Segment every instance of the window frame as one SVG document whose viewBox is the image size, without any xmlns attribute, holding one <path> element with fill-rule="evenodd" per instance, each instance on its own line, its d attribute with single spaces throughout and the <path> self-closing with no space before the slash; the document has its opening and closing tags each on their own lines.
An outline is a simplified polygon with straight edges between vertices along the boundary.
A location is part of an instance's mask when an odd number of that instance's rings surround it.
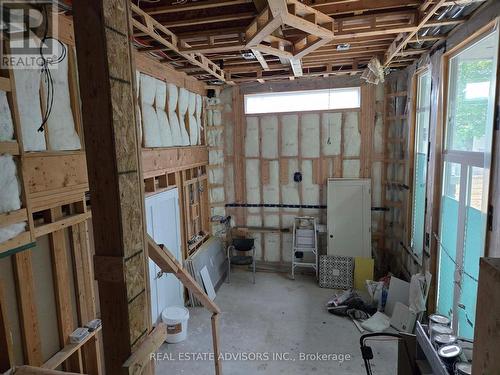
<svg viewBox="0 0 500 375">
<path fill-rule="evenodd" d="M 432 228 L 435 235 L 438 234 L 433 242 L 433 251 L 431 255 L 435 258 L 432 262 L 436 279 L 434 290 L 435 299 L 434 304 L 436 311 L 439 300 L 439 288 L 440 272 L 439 268 L 441 253 L 440 242 L 442 219 L 441 215 L 443 206 L 444 182 L 445 163 L 458 163 L 461 169 L 460 178 L 460 188 L 459 205 L 466 206 L 468 186 L 468 169 L 475 167 L 484 168 L 490 171 L 491 163 L 495 159 L 494 140 L 495 133 L 494 128 L 494 109 L 490 149 L 483 152 L 473 151 L 462 151 L 448 148 L 448 120 L 450 80 L 450 65 L 452 59 L 490 35 L 496 32 L 498 37 L 496 80 L 494 91 L 494 103 L 498 102 L 498 94 L 500 71 L 497 66 L 500 56 L 500 34 L 496 28 L 496 19 L 482 27 L 460 43 L 442 55 L 441 93 L 439 105 L 439 157 L 436 163 L 437 174 L 435 173 L 436 179 L 434 183 L 434 197 L 437 197 L 437 217 Z M 456 266 L 454 272 L 462 267 L 465 247 L 465 229 L 464 222 L 466 213 L 462 212 L 461 218 L 459 214 L 457 225 L 457 233 Z M 458 328 L 460 295 L 460 287 L 454 282 L 453 289 L 453 321 L 452 325 L 454 330 L 458 335 Z M 490 203 L 491 183 L 492 172 L 485 180 L 483 195 L 483 205 L 487 207 Z M 485 229 L 483 256 L 488 256 L 488 228 Z M 485 164 L 485 156 L 489 158 L 489 163 Z"/>
<path fill-rule="evenodd" d="M 326 88 L 316 89 L 296 90 L 274 91 L 246 93 L 243 97 L 243 111 L 244 115 L 256 115 L 277 114 L 296 113 L 319 112 L 326 111 L 330 112 L 350 110 L 355 111 L 360 111 L 362 104 L 362 91 L 360 86 L 347 86 L 345 87 Z M 353 90 L 357 91 L 358 97 L 358 102 L 357 106 L 332 108 L 328 105 L 328 108 L 319 109 L 315 108 L 300 110 L 293 109 L 289 110 L 277 111 L 251 112 L 247 112 L 247 98 L 252 97 L 279 96 L 283 96 L 304 93 L 315 93 L 324 92 L 326 93 L 338 91 L 344 91 L 347 90 Z"/>
<path fill-rule="evenodd" d="M 413 224 L 415 206 L 414 201 L 416 192 L 415 185 L 416 176 L 415 159 L 417 153 L 418 131 L 417 131 L 419 111 L 419 107 L 420 79 L 427 74 L 429 75 L 429 112 L 428 121 L 426 173 L 425 194 L 425 202 L 427 199 L 427 189 L 429 178 L 430 129 L 431 122 L 432 92 L 432 73 L 429 66 L 426 65 L 415 72 L 412 78 L 412 103 L 413 113 L 411 118 L 412 122 L 410 129 L 411 129 L 409 140 L 409 153 L 410 157 L 409 164 L 409 178 L 410 194 L 408 194 L 408 202 L 407 221 L 408 225 L 407 236 L 407 250 L 417 263 L 422 267 L 423 261 L 423 257 L 426 252 L 425 237 L 425 224 L 427 213 L 427 206 L 424 201 L 424 230 L 422 234 L 423 244 L 422 251 L 419 253 L 415 250 L 412 243 L 413 237 Z"/>
</svg>

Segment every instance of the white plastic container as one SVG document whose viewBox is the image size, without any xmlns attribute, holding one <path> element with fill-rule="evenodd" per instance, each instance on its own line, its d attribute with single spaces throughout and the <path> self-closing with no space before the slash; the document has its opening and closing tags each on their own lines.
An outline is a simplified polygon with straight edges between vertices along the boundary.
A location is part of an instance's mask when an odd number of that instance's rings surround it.
<svg viewBox="0 0 500 375">
<path fill-rule="evenodd" d="M 166 343 L 177 343 L 181 342 L 185 340 L 187 336 L 188 323 L 189 315 L 189 310 L 183 307 L 177 306 L 173 306 L 165 309 L 162 313 L 162 320 L 167 326 L 167 334 Z"/>
</svg>

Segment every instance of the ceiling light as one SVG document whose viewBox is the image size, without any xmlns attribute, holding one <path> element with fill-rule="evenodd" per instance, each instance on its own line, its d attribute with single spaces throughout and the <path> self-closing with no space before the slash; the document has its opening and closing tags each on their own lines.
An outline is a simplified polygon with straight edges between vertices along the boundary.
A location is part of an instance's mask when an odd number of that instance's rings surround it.
<svg viewBox="0 0 500 375">
<path fill-rule="evenodd" d="M 255 55 L 251 52 L 244 52 L 240 55 L 244 58 L 242 59 L 249 60 L 253 60 L 255 59 Z"/>
<path fill-rule="evenodd" d="M 338 50 L 336 51 L 345 51 L 350 49 L 350 44 L 348 43 L 340 43 L 342 44 L 338 44 L 336 49 Z"/>
</svg>

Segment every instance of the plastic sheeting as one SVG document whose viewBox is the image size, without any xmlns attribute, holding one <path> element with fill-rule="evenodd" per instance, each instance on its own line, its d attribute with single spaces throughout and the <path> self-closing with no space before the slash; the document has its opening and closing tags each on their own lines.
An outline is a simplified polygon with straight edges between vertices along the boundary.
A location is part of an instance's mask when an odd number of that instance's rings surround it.
<svg viewBox="0 0 500 375">
<path fill-rule="evenodd" d="M 64 59 L 57 64 L 57 68 L 51 70 L 51 74 L 53 82 L 54 96 L 53 107 L 47 122 L 47 129 L 49 137 L 50 148 L 54 150 L 77 150 L 81 149 L 80 139 L 76 131 L 75 126 L 70 97 L 68 77 L 68 59 Z M 47 83 L 43 80 L 41 81 L 45 95 L 47 92 Z"/>
<path fill-rule="evenodd" d="M 0 141 L 6 141 L 13 140 L 14 134 L 14 130 L 12 118 L 10 108 L 8 103 L 7 96 L 5 91 L 0 91 Z"/>
<path fill-rule="evenodd" d="M 46 150 L 46 145 L 44 132 L 39 132 L 38 130 L 42 122 L 42 116 L 40 102 L 40 95 L 41 73 L 39 69 L 14 69 L 15 82 L 19 115 L 21 126 L 24 151 L 42 151 Z"/>
<path fill-rule="evenodd" d="M 186 129 L 185 119 L 189 104 L 189 92 L 184 88 L 179 88 L 178 107 L 178 113 L 179 125 L 181 136 L 181 145 L 186 146 L 190 144 L 190 141 L 188 133 Z"/>
</svg>

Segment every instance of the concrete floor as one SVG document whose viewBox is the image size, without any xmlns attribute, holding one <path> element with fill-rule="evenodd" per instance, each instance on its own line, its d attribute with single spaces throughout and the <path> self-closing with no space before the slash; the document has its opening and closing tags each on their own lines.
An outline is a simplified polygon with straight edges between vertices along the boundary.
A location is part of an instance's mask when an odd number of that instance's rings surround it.
<svg viewBox="0 0 500 375">
<path fill-rule="evenodd" d="M 330 315 L 324 307 L 334 291 L 320 288 L 311 276 L 299 276 L 293 281 L 284 274 L 257 272 L 255 286 L 251 282 L 251 274 L 243 270 L 232 272 L 230 284 L 224 283 L 219 290 L 215 301 L 222 310 L 220 321 L 220 339 L 221 351 L 227 358 L 222 363 L 223 373 L 229 375 L 272 374 L 301 375 L 307 374 L 364 375 L 365 371 L 359 348 L 359 332 L 349 319 Z M 208 357 L 212 351 L 212 341 L 209 312 L 202 308 L 191 308 L 187 340 L 178 344 L 163 344 L 158 353 L 155 373 L 168 375 L 191 374 L 207 375 L 214 374 L 213 362 Z M 397 359 L 397 344 L 393 341 L 372 343 L 375 357 L 372 364 L 374 374 L 396 375 Z M 305 359 L 304 354 L 323 353 L 330 354 L 330 360 Z M 237 357 L 247 355 L 247 361 Z"/>
</svg>

